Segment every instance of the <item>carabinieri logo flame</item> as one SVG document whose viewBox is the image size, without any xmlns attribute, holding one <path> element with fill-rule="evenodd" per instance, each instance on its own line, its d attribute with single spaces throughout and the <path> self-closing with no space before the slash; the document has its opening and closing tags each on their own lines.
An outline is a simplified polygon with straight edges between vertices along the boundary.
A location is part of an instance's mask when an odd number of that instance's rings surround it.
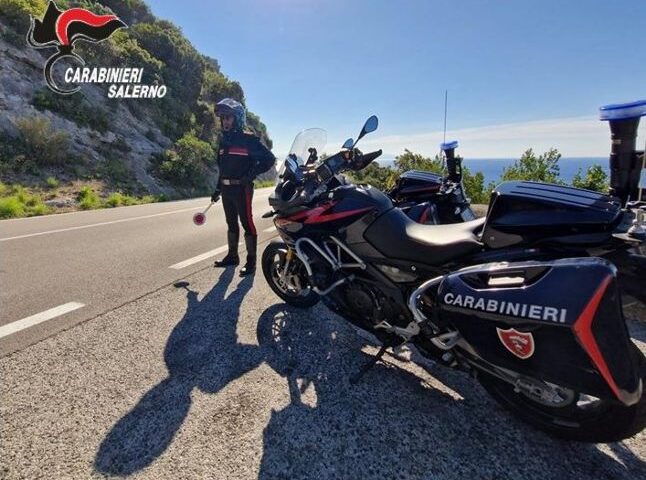
<svg viewBox="0 0 646 480">
<path fill-rule="evenodd" d="M 73 8 L 63 11 L 59 10 L 53 1 L 49 1 L 48 7 L 42 20 L 31 18 L 31 26 L 27 36 L 27 43 L 34 48 L 42 48 L 57 47 L 58 51 L 47 60 L 44 70 L 45 79 L 49 87 L 56 93 L 67 95 L 77 92 L 80 86 L 69 90 L 65 90 L 56 85 L 52 76 L 52 69 L 55 63 L 62 58 L 69 57 L 74 58 L 85 66 L 85 61 L 74 52 L 74 43 L 82 39 L 90 42 L 97 43 L 109 38 L 117 30 L 128 26 L 115 15 L 98 15 L 82 8 Z"/>
</svg>

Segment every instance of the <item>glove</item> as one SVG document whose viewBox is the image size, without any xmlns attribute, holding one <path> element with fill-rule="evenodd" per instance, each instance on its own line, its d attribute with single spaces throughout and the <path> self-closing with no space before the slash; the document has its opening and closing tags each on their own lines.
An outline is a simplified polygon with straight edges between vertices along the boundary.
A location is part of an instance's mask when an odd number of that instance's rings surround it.
<svg viewBox="0 0 646 480">
<path fill-rule="evenodd" d="M 211 201 L 214 203 L 218 201 L 220 197 L 220 192 L 219 190 L 215 190 L 211 196 Z"/>
</svg>

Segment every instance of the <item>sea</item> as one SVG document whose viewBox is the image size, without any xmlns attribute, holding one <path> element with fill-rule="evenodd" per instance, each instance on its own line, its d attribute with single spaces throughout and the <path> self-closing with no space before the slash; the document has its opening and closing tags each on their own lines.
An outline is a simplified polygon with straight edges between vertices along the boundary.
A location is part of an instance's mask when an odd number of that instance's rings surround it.
<svg viewBox="0 0 646 480">
<path fill-rule="evenodd" d="M 462 163 L 473 173 L 482 172 L 485 178 L 485 183 L 494 182 L 499 180 L 505 167 L 512 166 L 517 159 L 509 158 L 483 158 L 473 159 L 465 158 Z M 583 175 L 587 172 L 588 168 L 594 165 L 600 165 L 609 177 L 609 172 L 608 157 L 588 157 L 562 158 L 558 161 L 560 172 L 560 179 L 569 184 L 580 169 Z M 394 158 L 377 161 L 382 166 L 392 166 L 394 163 Z"/>
</svg>

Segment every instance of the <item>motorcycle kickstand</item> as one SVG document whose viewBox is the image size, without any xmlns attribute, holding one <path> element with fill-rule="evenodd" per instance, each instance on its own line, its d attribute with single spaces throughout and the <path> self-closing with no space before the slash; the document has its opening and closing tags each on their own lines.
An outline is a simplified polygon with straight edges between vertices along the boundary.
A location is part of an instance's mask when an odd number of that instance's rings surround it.
<svg viewBox="0 0 646 480">
<path fill-rule="evenodd" d="M 359 383 L 359 382 L 368 371 L 373 368 L 376 364 L 383 356 L 388 348 L 392 347 L 390 344 L 384 344 L 380 349 L 376 355 L 372 358 L 354 375 L 350 379 L 350 384 L 355 385 Z"/>
</svg>

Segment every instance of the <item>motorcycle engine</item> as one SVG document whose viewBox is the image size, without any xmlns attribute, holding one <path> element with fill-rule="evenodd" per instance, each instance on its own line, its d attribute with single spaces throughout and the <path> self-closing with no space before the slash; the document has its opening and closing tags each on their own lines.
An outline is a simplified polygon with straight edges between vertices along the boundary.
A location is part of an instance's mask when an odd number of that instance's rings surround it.
<svg viewBox="0 0 646 480">
<path fill-rule="evenodd" d="M 355 316 L 363 319 L 367 326 L 374 326 L 385 320 L 392 324 L 405 326 L 409 323 L 407 317 L 397 303 L 389 298 L 380 290 L 366 283 L 354 281 L 348 284 L 343 290 L 343 294 L 345 302 Z"/>
</svg>

